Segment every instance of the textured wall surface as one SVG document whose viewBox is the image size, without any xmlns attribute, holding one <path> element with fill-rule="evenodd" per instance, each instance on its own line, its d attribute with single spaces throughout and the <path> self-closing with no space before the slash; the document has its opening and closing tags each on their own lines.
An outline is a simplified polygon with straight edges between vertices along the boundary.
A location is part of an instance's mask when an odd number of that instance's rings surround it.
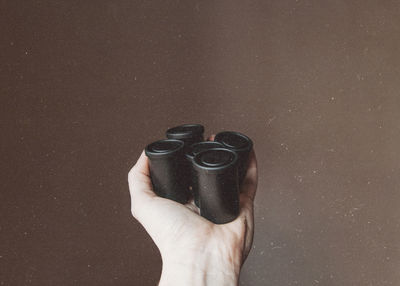
<svg viewBox="0 0 400 286">
<path fill-rule="evenodd" d="M 167 128 L 185 122 L 203 122 L 208 134 L 223 130 L 237 130 L 249 135 L 254 141 L 259 163 L 259 187 L 256 199 L 256 230 L 254 247 L 242 271 L 240 285 L 334 285 L 400 285 L 400 94 L 400 4 L 396 1 L 311 1 L 307 0 L 261 1 L 5 1 L 0 1 L 0 112 L 1 116 L 0 269 L 0 285 L 155 285 L 161 273 L 160 253 L 142 227 L 131 217 L 127 173 L 146 144 L 162 137 Z"/>
</svg>

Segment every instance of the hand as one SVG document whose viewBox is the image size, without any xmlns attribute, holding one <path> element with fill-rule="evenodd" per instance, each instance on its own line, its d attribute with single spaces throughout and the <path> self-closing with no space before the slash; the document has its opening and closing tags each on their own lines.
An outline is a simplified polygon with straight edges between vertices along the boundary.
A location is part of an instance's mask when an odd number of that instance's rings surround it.
<svg viewBox="0 0 400 286">
<path fill-rule="evenodd" d="M 185 205 L 180 204 L 174 201 L 159 197 L 154 193 L 150 177 L 148 160 L 143 151 L 136 164 L 131 170 L 128 177 L 131 199 L 131 208 L 133 216 L 141 223 L 152 238 L 160 251 L 163 263 L 162 273 L 159 285 L 238 285 L 240 269 L 249 253 L 252 244 L 254 228 L 253 211 L 253 203 L 257 186 L 257 165 L 254 150 L 250 155 L 247 174 L 241 186 L 240 203 L 240 213 L 237 219 L 227 224 L 217 225 L 207 220 L 199 215 L 199 210 L 192 201 Z"/>
</svg>

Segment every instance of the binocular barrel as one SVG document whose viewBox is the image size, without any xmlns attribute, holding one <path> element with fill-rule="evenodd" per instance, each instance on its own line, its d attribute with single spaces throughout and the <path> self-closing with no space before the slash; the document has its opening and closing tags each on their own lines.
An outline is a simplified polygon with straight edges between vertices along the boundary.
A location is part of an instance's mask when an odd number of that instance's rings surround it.
<svg viewBox="0 0 400 286">
<path fill-rule="evenodd" d="M 188 201 L 190 194 L 188 190 L 190 181 L 190 177 L 183 171 L 187 169 L 187 164 L 184 152 L 184 142 L 179 140 L 169 139 L 164 140 L 160 140 L 147 145 L 145 149 L 145 153 L 149 159 L 149 163 L 151 179 L 155 193 L 161 197 L 167 198 L 184 204 Z"/>
<path fill-rule="evenodd" d="M 193 162 L 198 184 L 198 193 L 200 209 L 200 215 L 214 223 L 219 224 L 227 223 L 235 219 L 239 213 L 239 191 L 237 170 L 238 155 L 234 152 L 224 148 L 215 148 L 198 153 L 194 158 Z"/>
<path fill-rule="evenodd" d="M 246 174 L 247 170 L 248 161 L 249 155 L 253 147 L 253 143 L 251 139 L 243 134 L 237 132 L 229 131 L 225 131 L 217 134 L 215 137 L 214 141 L 221 143 L 224 147 L 237 153 L 238 157 L 238 167 L 239 185 L 241 184 Z"/>
<path fill-rule="evenodd" d="M 222 148 L 223 146 L 221 143 L 212 141 L 205 141 L 203 142 L 199 142 L 192 145 L 188 148 L 185 155 L 190 166 L 192 178 L 192 185 L 191 183 L 193 198 L 194 196 L 194 201 L 197 207 L 200 207 L 199 201 L 198 190 L 198 182 L 197 178 L 196 173 L 193 167 L 193 160 L 195 156 L 196 155 L 201 152 L 214 148 Z"/>
</svg>

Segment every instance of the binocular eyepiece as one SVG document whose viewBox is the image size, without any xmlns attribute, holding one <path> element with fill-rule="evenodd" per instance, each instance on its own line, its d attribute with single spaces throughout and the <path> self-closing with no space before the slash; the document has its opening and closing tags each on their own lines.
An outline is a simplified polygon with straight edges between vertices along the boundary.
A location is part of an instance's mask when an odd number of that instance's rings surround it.
<svg viewBox="0 0 400 286">
<path fill-rule="evenodd" d="M 166 132 L 166 137 L 169 139 L 175 139 L 180 140 L 184 142 L 186 148 L 191 146 L 193 144 L 199 142 L 204 141 L 203 135 L 204 131 L 204 126 L 203 126 L 199 124 L 185 124 L 183 125 L 178 126 L 168 129 Z"/>
<path fill-rule="evenodd" d="M 168 129 L 166 133 L 168 139 L 156 141 L 146 146 L 145 153 L 149 159 L 150 175 L 154 190 L 157 195 L 184 204 L 193 196 L 195 204 L 200 208 L 200 215 L 217 224 L 223 224 L 233 220 L 239 215 L 239 187 L 244 178 L 246 173 L 249 154 L 253 146 L 251 139 L 241 133 L 225 131 L 217 134 L 214 141 L 203 141 L 204 126 L 198 124 L 186 124 Z"/>
</svg>

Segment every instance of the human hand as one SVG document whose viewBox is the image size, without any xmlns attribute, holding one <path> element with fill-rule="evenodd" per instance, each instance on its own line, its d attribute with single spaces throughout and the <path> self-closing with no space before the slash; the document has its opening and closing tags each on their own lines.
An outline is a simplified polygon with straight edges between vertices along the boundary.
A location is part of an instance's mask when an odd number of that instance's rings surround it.
<svg viewBox="0 0 400 286">
<path fill-rule="evenodd" d="M 150 177 L 148 159 L 143 152 L 135 165 L 131 170 L 128 177 L 131 200 L 131 208 L 133 216 L 141 223 L 152 238 L 160 251 L 163 263 L 161 279 L 159 285 L 238 285 L 240 269 L 248 255 L 252 244 L 254 230 L 253 203 L 257 186 L 257 165 L 254 151 L 252 151 L 249 158 L 249 164 L 246 176 L 241 186 L 240 201 L 240 213 L 237 219 L 229 223 L 218 225 L 207 220 L 199 215 L 199 210 L 192 201 L 184 205 L 171 200 L 159 197 L 154 193 Z"/>
</svg>

